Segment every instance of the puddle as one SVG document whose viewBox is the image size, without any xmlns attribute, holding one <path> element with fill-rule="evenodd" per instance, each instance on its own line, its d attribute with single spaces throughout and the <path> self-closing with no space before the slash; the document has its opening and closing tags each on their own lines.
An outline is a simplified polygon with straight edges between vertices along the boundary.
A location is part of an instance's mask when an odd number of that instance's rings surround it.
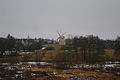
<svg viewBox="0 0 120 80">
<path fill-rule="evenodd" d="M 106 64 L 103 66 L 108 67 L 114 67 L 120 64 Z"/>
<path fill-rule="evenodd" d="M 76 77 L 72 78 L 68 78 L 65 80 L 91 80 L 91 79 L 83 77 Z"/>
<path fill-rule="evenodd" d="M 20 62 L 18 63 L 13 63 L 15 64 L 11 63 L 13 64 L 9 63 L 0 63 L 1 67 L 2 66 L 15 65 L 17 66 L 25 64 L 30 65 L 38 65 L 36 64 L 43 65 L 51 65 L 53 63 L 43 62 Z"/>
<path fill-rule="evenodd" d="M 43 62 L 23 62 L 24 64 L 35 65 L 39 64 L 40 65 L 51 65 L 53 63 Z"/>
<path fill-rule="evenodd" d="M 18 74 L 22 74 L 24 72 L 21 71 L 17 71 Z"/>
<path fill-rule="evenodd" d="M 4 66 L 9 65 L 11 64 L 9 63 L 0 63 L 0 65 Z"/>
<path fill-rule="evenodd" d="M 22 75 L 24 74 L 15 74 L 15 78 L 20 78 L 18 77 L 22 78 L 23 76 Z"/>
<path fill-rule="evenodd" d="M 118 61 L 114 62 L 105 62 L 105 64 L 100 65 L 102 64 L 95 64 L 91 65 L 87 64 L 77 64 L 73 66 L 69 67 L 72 68 L 87 68 L 85 69 L 94 68 L 101 68 L 112 67 L 113 68 L 117 66 L 120 66 L 120 62 Z"/>
</svg>

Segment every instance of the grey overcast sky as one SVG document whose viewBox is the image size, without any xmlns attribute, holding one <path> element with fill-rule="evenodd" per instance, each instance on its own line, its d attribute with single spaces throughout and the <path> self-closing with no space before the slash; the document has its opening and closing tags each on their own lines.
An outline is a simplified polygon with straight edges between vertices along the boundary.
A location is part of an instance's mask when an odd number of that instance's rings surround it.
<svg viewBox="0 0 120 80">
<path fill-rule="evenodd" d="M 66 37 L 69 35 L 88 35 L 92 34 L 96 36 L 98 35 L 100 38 L 105 39 L 115 39 L 117 35 L 120 35 L 120 0 L 0 0 L 0 37 L 6 37 L 8 33 L 17 38 L 25 38 L 29 35 L 32 38 L 54 38 L 56 39 L 58 35 L 57 35 L 56 31 L 59 30 L 57 31 L 67 32 Z"/>
</svg>

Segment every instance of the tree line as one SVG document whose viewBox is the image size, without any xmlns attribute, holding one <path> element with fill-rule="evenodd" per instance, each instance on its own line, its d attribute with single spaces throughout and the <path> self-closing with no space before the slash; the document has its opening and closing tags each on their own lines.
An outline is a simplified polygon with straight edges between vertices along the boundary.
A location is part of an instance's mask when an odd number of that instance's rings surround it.
<svg viewBox="0 0 120 80">
<path fill-rule="evenodd" d="M 105 53 L 105 49 L 111 49 L 115 50 L 114 57 L 117 57 L 118 61 L 120 57 L 120 37 L 116 37 L 118 38 L 115 40 L 104 40 L 99 38 L 98 36 L 89 35 L 87 36 L 76 36 L 70 39 L 66 39 L 66 45 L 61 48 L 62 50 L 66 50 L 71 51 L 72 49 L 75 53 L 76 57 L 86 62 L 92 62 L 104 60 L 103 56 Z M 8 36 L 5 38 L 0 38 L 0 51 L 1 55 L 4 51 L 13 51 L 11 50 L 20 51 L 32 51 L 41 49 L 43 44 L 49 44 L 46 42 L 44 42 L 44 39 L 17 39 L 12 36 L 9 33 Z M 52 42 L 54 42 L 53 40 Z"/>
<path fill-rule="evenodd" d="M 82 60 L 81 61 L 92 63 L 105 60 L 105 57 L 102 56 L 105 56 L 105 49 L 111 49 L 115 50 L 114 55 L 111 57 L 115 57 L 114 61 L 115 60 L 120 60 L 119 57 L 120 59 L 120 41 L 119 37 L 115 40 L 111 41 L 113 40 L 105 40 L 101 39 L 97 36 L 90 35 L 88 36 L 78 36 L 80 37 L 76 36 L 71 39 L 68 39 L 68 42 L 70 42 L 66 44 L 66 47 L 70 50 L 74 50 L 76 55 L 76 57 L 79 57 L 77 58 Z M 108 54 L 109 56 L 109 53 Z"/>
<path fill-rule="evenodd" d="M 42 42 L 41 44 L 38 40 L 38 42 L 32 39 L 16 39 L 12 36 L 9 34 L 8 35 L 6 38 L 0 38 L 0 52 L 1 54 L 5 52 L 3 51 L 22 51 L 20 50 L 25 51 L 33 51 L 39 49 L 41 49 L 42 45 Z"/>
</svg>

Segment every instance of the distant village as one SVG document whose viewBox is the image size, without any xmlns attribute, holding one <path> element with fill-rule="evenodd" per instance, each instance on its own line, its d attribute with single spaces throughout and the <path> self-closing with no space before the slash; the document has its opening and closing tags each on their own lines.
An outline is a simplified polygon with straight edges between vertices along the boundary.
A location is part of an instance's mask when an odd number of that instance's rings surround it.
<svg viewBox="0 0 120 80">
<path fill-rule="evenodd" d="M 60 34 L 58 31 L 58 34 L 59 36 L 57 40 L 51 39 L 47 39 L 39 38 L 31 39 L 29 35 L 27 38 L 23 39 L 17 39 L 12 36 L 9 34 L 8 35 L 6 38 L 0 38 L 0 54 L 3 55 L 11 55 L 11 54 L 13 55 L 17 53 L 18 52 L 32 52 L 36 50 L 53 50 L 55 49 L 53 45 L 66 46 L 68 46 L 64 49 L 67 49 L 71 47 L 73 47 L 73 41 L 75 38 L 74 36 L 74 39 L 69 39 L 71 38 L 65 39 L 64 32 L 64 34 Z M 115 43 L 116 45 L 116 40 L 106 40 L 100 39 L 100 41 L 104 44 L 104 48 L 107 49 L 114 49 Z M 100 38 L 98 36 L 88 35 L 87 38 L 88 40 L 91 39 L 95 41 L 96 41 Z M 119 37 L 116 39 L 120 41 L 120 37 Z M 94 43 L 93 44 L 94 46 Z"/>
<path fill-rule="evenodd" d="M 37 38 L 33 39 L 32 39 L 28 36 L 27 38 L 21 39 L 17 39 L 12 36 L 9 34 L 8 34 L 7 38 L 0 38 L 0 54 L 7 55 L 9 55 L 15 53 L 16 55 L 16 51 L 27 52 L 31 52 L 32 51 L 41 49 L 43 46 L 43 45 L 54 44 L 58 44 L 58 41 L 51 39 L 53 40 L 49 39 L 45 39 L 41 38 L 35 39 Z"/>
</svg>

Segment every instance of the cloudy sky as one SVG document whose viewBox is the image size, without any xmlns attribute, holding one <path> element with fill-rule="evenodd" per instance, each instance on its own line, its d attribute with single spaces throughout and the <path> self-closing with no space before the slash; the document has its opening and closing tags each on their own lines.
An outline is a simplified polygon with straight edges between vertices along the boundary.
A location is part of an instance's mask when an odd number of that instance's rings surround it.
<svg viewBox="0 0 120 80">
<path fill-rule="evenodd" d="M 116 38 L 117 35 L 120 35 L 120 0 L 0 0 L 0 37 L 6 37 L 8 33 L 15 37 L 20 38 L 26 38 L 28 35 L 32 38 L 40 38 L 38 37 L 45 38 L 55 38 L 55 40 L 58 36 L 56 32 L 57 30 L 62 32 L 66 32 L 66 37 L 68 37 L 68 35 L 88 35 L 92 34 L 96 36 L 98 35 L 100 38 L 107 39 L 112 39 Z"/>
</svg>

